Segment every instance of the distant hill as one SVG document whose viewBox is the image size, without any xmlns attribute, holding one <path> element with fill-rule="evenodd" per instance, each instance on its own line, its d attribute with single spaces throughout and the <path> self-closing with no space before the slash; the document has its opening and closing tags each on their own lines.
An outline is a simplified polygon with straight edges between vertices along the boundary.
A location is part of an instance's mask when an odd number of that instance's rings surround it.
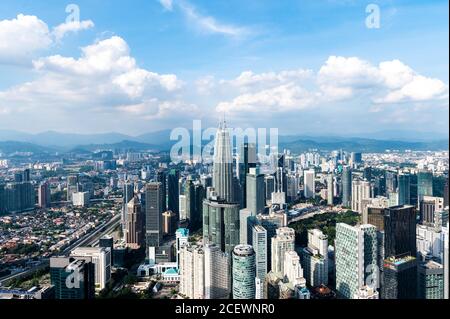
<svg viewBox="0 0 450 319">
<path fill-rule="evenodd" d="M 30 152 L 36 154 L 54 153 L 58 151 L 57 150 L 53 148 L 41 146 L 35 144 L 22 142 L 12 141 L 3 141 L 5 142 L 0 141 L 0 153 L 6 154 L 10 154 L 18 152 Z"/>
<path fill-rule="evenodd" d="M 131 150 L 142 151 L 146 150 L 167 151 L 176 143 L 170 140 L 170 130 L 147 133 L 135 137 L 117 133 L 93 134 L 69 134 L 50 131 L 38 134 L 30 134 L 13 131 L 0 130 L 0 141 L 4 153 L 10 153 L 18 151 L 39 152 L 73 152 L 77 150 L 88 152 L 107 149 L 116 150 Z M 434 133 L 418 136 L 411 133 L 409 140 L 406 135 L 401 139 L 385 138 L 340 136 L 321 136 L 293 135 L 279 136 L 279 149 L 289 149 L 295 152 L 305 151 L 310 149 L 331 150 L 344 149 L 348 151 L 373 152 L 381 152 L 387 150 L 449 150 L 448 138 L 438 138 L 432 139 Z M 400 132 L 395 132 L 398 137 Z"/>
</svg>

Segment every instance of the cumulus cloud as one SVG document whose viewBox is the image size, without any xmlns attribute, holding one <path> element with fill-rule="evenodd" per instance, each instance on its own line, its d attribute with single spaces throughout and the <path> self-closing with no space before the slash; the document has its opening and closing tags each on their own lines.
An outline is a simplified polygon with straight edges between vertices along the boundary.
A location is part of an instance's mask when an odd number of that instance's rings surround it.
<svg viewBox="0 0 450 319">
<path fill-rule="evenodd" d="M 71 21 L 63 23 L 57 26 L 53 29 L 53 34 L 55 37 L 57 41 L 61 40 L 65 35 L 71 32 L 75 33 L 80 31 L 89 29 L 94 27 L 94 22 L 90 20 L 86 20 L 84 21 Z"/>
<path fill-rule="evenodd" d="M 182 84 L 174 74 L 158 74 L 138 67 L 135 60 L 130 54 L 129 46 L 122 38 L 115 36 L 95 43 L 82 49 L 81 57 L 77 59 L 58 55 L 38 59 L 34 61 L 34 68 L 38 75 L 36 80 L 15 87 L 0 93 L 0 105 L 27 105 L 37 107 L 57 107 L 59 111 L 66 106 L 69 110 L 75 107 L 79 110 L 90 108 L 104 109 L 126 105 L 134 105 L 153 98 L 164 98 L 167 94 L 180 88 Z"/>
<path fill-rule="evenodd" d="M 0 21 L 0 61 L 17 61 L 23 58 L 28 57 L 37 51 L 47 49 L 52 43 L 52 37 L 47 24 L 35 16 L 19 14 L 15 19 L 9 20 L 4 20 Z"/>
<path fill-rule="evenodd" d="M 169 11 L 172 11 L 173 7 L 173 0 L 159 0 L 160 3 L 164 8 L 165 9 Z"/>
<path fill-rule="evenodd" d="M 327 108 L 337 102 L 352 101 L 359 101 L 360 107 L 365 107 L 374 112 L 381 112 L 387 104 L 424 102 L 429 103 L 438 100 L 443 101 L 448 98 L 448 85 L 438 79 L 430 78 L 419 74 L 410 67 L 398 60 L 386 61 L 382 62 L 378 65 L 373 65 L 369 62 L 356 57 L 350 57 L 330 56 L 315 74 L 312 70 L 297 69 L 257 74 L 251 71 L 244 72 L 234 79 L 228 80 L 222 80 L 218 83 L 229 87 L 231 92 L 235 89 L 236 96 L 230 100 L 219 102 L 216 108 L 218 112 L 228 111 L 237 114 L 241 112 L 260 112 L 264 111 L 277 112 L 285 112 L 315 107 L 320 108 Z"/>
</svg>

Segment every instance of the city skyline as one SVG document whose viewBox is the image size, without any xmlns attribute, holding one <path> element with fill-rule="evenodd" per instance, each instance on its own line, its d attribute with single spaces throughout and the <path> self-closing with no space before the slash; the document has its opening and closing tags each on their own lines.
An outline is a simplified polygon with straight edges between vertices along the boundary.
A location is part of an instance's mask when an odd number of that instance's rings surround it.
<svg viewBox="0 0 450 319">
<path fill-rule="evenodd" d="M 5 1 L 0 4 L 0 127 L 4 130 L 17 130 L 34 133 L 51 130 L 72 133 L 93 133 L 116 132 L 133 135 L 178 127 L 190 127 L 193 119 L 202 119 L 207 126 L 215 127 L 224 113 L 238 127 L 279 127 L 282 134 L 354 134 L 384 131 L 433 131 L 442 135 L 448 130 L 448 1 L 435 1 L 419 4 L 412 1 L 379 1 L 380 28 L 367 28 L 366 3 L 351 1 L 289 1 L 278 3 L 248 1 L 244 3 L 216 1 L 208 3 L 182 0 L 155 0 L 126 7 L 118 1 L 78 1 L 80 22 L 69 22 L 74 11 L 65 12 L 67 4 L 43 3 L 39 6 L 28 3 Z M 234 14 L 237 7 L 240 11 L 239 16 Z"/>
</svg>

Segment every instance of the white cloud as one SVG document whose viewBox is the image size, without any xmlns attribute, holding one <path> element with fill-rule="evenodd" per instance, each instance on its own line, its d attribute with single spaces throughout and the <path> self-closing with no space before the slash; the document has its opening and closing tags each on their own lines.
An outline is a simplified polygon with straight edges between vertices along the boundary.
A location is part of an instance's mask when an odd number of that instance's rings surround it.
<svg viewBox="0 0 450 319">
<path fill-rule="evenodd" d="M 173 9 L 173 0 L 159 0 L 160 3 L 164 8 L 165 9 L 169 11 L 172 11 Z"/>
<path fill-rule="evenodd" d="M 224 112 L 228 113 L 249 112 L 282 112 L 300 110 L 312 105 L 315 99 L 314 95 L 293 83 L 289 83 L 283 85 L 253 93 L 249 93 L 243 94 L 235 98 L 230 102 L 223 102 L 219 103 L 216 109 L 220 113 Z"/>
<path fill-rule="evenodd" d="M 0 61 L 17 61 L 30 56 L 37 51 L 47 49 L 52 43 L 52 38 L 46 23 L 34 16 L 19 14 L 15 19 L 9 20 L 4 20 L 0 21 Z"/>
<path fill-rule="evenodd" d="M 75 33 L 80 31 L 89 29 L 94 27 L 94 23 L 90 20 L 86 20 L 84 21 L 72 21 L 63 23 L 55 27 L 52 32 L 55 37 L 57 41 L 61 40 L 66 34 L 70 32 L 74 32 Z"/>
<path fill-rule="evenodd" d="M 204 15 L 198 12 L 197 8 L 193 5 L 187 1 L 183 0 L 159 0 L 160 4 L 168 11 L 173 11 L 176 5 L 183 14 L 187 19 L 191 25 L 198 29 L 200 32 L 208 34 L 219 34 L 232 37 L 239 38 L 247 35 L 251 33 L 250 29 L 245 27 L 236 26 L 231 24 L 227 24 L 219 21 L 212 16 Z"/>
<path fill-rule="evenodd" d="M 39 59 L 33 62 L 38 76 L 36 80 L 12 88 L 4 92 L 0 92 L 0 107 L 6 105 L 10 107 L 20 105 L 35 109 L 39 108 L 57 108 L 58 112 L 65 108 L 69 110 L 75 107 L 80 111 L 95 108 L 100 110 L 122 105 L 134 105 L 153 98 L 164 98 L 172 92 L 180 88 L 182 84 L 174 74 L 158 74 L 138 67 L 134 58 L 130 56 L 128 45 L 122 38 L 115 36 L 93 44 L 82 49 L 82 54 L 80 58 L 65 57 L 57 55 Z M 51 113 L 51 109 L 45 111 Z"/>
<path fill-rule="evenodd" d="M 232 98 L 218 103 L 216 109 L 218 113 L 226 111 L 238 114 L 245 112 L 286 112 L 308 108 L 332 108 L 334 103 L 341 101 L 348 101 L 352 106 L 357 105 L 361 108 L 365 107 L 372 112 L 380 112 L 385 109 L 384 104 L 409 102 L 413 107 L 415 102 L 424 102 L 431 103 L 436 100 L 446 100 L 448 96 L 448 86 L 438 79 L 429 78 L 418 74 L 411 68 L 398 60 L 381 62 L 377 67 L 357 57 L 348 57 L 330 56 L 316 74 L 309 70 L 298 69 L 264 73 L 257 74 L 251 71 L 245 71 L 236 78 L 231 80 L 220 80 L 220 86 L 227 86 L 228 91 L 236 95 Z"/>
</svg>

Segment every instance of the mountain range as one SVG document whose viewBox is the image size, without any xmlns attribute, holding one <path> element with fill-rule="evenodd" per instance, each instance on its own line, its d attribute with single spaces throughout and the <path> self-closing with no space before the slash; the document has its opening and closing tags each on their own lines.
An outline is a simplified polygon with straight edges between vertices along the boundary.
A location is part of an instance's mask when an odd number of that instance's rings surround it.
<svg viewBox="0 0 450 319">
<path fill-rule="evenodd" d="M 90 152 L 100 149 L 160 150 L 169 150 L 175 142 L 170 140 L 170 130 L 151 132 L 136 136 L 132 136 L 114 132 L 98 134 L 80 134 L 62 133 L 51 131 L 35 134 L 26 133 L 8 130 L 0 130 L 0 149 L 3 153 L 22 152 L 26 151 L 35 153 L 46 152 L 50 153 L 55 152 L 85 151 Z M 343 149 L 349 151 L 374 152 L 384 151 L 388 149 L 395 150 L 448 150 L 449 142 L 448 137 L 443 134 L 428 132 L 381 131 L 369 134 L 362 134 L 356 137 L 351 135 L 347 136 L 328 135 L 324 136 L 296 135 L 287 135 L 279 136 L 279 149 L 285 148 L 297 152 L 305 151 L 311 149 L 330 150 Z"/>
</svg>

